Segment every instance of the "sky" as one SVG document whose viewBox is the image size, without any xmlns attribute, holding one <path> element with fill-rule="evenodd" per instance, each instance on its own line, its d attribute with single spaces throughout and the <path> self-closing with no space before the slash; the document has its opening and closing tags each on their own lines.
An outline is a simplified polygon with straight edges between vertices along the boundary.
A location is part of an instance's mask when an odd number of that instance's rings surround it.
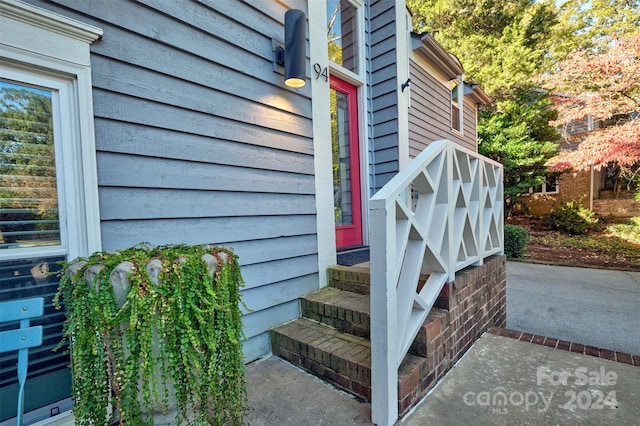
<svg viewBox="0 0 640 426">
<path fill-rule="evenodd" d="M 5 88 L 20 89 L 24 89 L 49 97 L 51 96 L 51 92 L 47 90 L 40 89 L 33 87 L 22 85 L 16 84 L 6 81 L 0 80 L 0 90 Z"/>
</svg>

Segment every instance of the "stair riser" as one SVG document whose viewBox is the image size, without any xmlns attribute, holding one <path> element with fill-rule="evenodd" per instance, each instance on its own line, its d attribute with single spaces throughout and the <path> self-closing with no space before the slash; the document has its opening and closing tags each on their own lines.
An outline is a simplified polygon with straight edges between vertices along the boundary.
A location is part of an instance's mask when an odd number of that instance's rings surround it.
<svg viewBox="0 0 640 426">
<path fill-rule="evenodd" d="M 330 287 L 336 288 L 345 291 L 366 295 L 370 295 L 370 274 L 368 269 L 357 267 L 335 266 L 327 269 L 328 277 L 328 283 Z M 420 291 L 428 279 L 429 275 L 425 274 L 421 274 L 417 286 L 417 291 Z M 439 302 L 444 305 L 445 301 Z"/>
<path fill-rule="evenodd" d="M 335 328 L 340 331 L 362 337 L 368 338 L 370 333 L 370 316 L 368 312 L 362 312 L 353 310 L 348 308 L 333 306 L 329 304 L 303 298 L 301 301 L 302 316 Z"/>
<path fill-rule="evenodd" d="M 370 278 L 368 269 L 352 267 L 337 266 L 328 269 L 328 278 L 329 286 L 335 288 L 342 290 L 366 295 L 370 294 Z"/>
<path fill-rule="evenodd" d="M 308 333 L 306 337 L 296 336 L 282 333 L 277 329 L 271 331 L 272 350 L 274 355 L 279 356 L 319 377 L 324 378 L 336 384 L 344 390 L 366 401 L 370 400 L 371 391 L 370 348 L 364 340 L 356 342 L 350 341 L 349 336 L 336 337 L 335 335 L 314 338 L 314 333 Z"/>
</svg>

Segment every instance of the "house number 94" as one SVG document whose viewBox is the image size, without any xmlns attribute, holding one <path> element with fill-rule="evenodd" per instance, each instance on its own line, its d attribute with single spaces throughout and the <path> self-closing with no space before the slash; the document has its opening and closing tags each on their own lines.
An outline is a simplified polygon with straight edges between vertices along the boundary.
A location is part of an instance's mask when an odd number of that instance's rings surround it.
<svg viewBox="0 0 640 426">
<path fill-rule="evenodd" d="M 327 67 L 323 67 L 318 63 L 314 63 L 313 67 L 316 80 L 321 78 L 321 77 L 326 81 L 328 81 L 328 71 Z"/>
</svg>

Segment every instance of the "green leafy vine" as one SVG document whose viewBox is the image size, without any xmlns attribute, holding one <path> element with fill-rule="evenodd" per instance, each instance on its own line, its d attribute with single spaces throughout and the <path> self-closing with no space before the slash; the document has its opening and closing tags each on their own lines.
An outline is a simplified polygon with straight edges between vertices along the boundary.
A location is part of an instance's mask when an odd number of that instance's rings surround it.
<svg viewBox="0 0 640 426">
<path fill-rule="evenodd" d="M 176 424 L 240 425 L 246 404 L 246 385 L 242 345 L 241 295 L 239 291 L 243 283 L 237 256 L 229 250 L 220 247 L 183 245 L 154 247 L 143 244 L 114 253 L 99 252 L 63 265 L 60 286 L 53 302 L 59 310 L 63 304 L 67 315 L 62 340 L 56 349 L 70 345 L 76 425 L 96 425 L 118 423 L 122 425 L 153 424 L 152 412 L 169 413 L 173 401 L 177 411 Z M 122 262 L 128 262 L 126 299 L 118 301 L 110 277 Z M 217 266 L 213 279 L 203 256 L 214 256 Z M 151 261 L 161 270 L 155 275 L 148 270 Z"/>
</svg>

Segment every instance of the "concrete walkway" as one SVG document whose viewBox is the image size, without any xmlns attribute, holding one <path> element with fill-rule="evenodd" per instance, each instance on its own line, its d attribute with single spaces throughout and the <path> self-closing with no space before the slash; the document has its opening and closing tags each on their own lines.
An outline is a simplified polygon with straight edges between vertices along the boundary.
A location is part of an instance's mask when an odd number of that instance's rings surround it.
<svg viewBox="0 0 640 426">
<path fill-rule="evenodd" d="M 507 262 L 507 328 L 602 348 L 621 351 L 633 354 L 640 354 L 640 272 L 631 272 L 541 265 L 518 262 Z"/>
<path fill-rule="evenodd" d="M 453 425 L 637 425 L 640 418 L 640 368 L 625 364 L 551 348 L 506 337 L 485 334 L 444 378 L 416 410 L 398 424 L 410 426 L 420 426 L 436 424 Z"/>
<path fill-rule="evenodd" d="M 484 334 L 419 406 L 396 425 L 421 426 L 435 424 L 456 425 L 640 425 L 640 367 L 492 334 Z M 640 274 L 579 268 L 570 268 L 507 262 L 507 327 L 525 332 L 640 355 Z M 343 425 L 370 425 L 370 406 L 277 358 L 272 357 L 250 364 L 247 368 L 249 403 L 245 424 L 254 426 Z"/>
</svg>

